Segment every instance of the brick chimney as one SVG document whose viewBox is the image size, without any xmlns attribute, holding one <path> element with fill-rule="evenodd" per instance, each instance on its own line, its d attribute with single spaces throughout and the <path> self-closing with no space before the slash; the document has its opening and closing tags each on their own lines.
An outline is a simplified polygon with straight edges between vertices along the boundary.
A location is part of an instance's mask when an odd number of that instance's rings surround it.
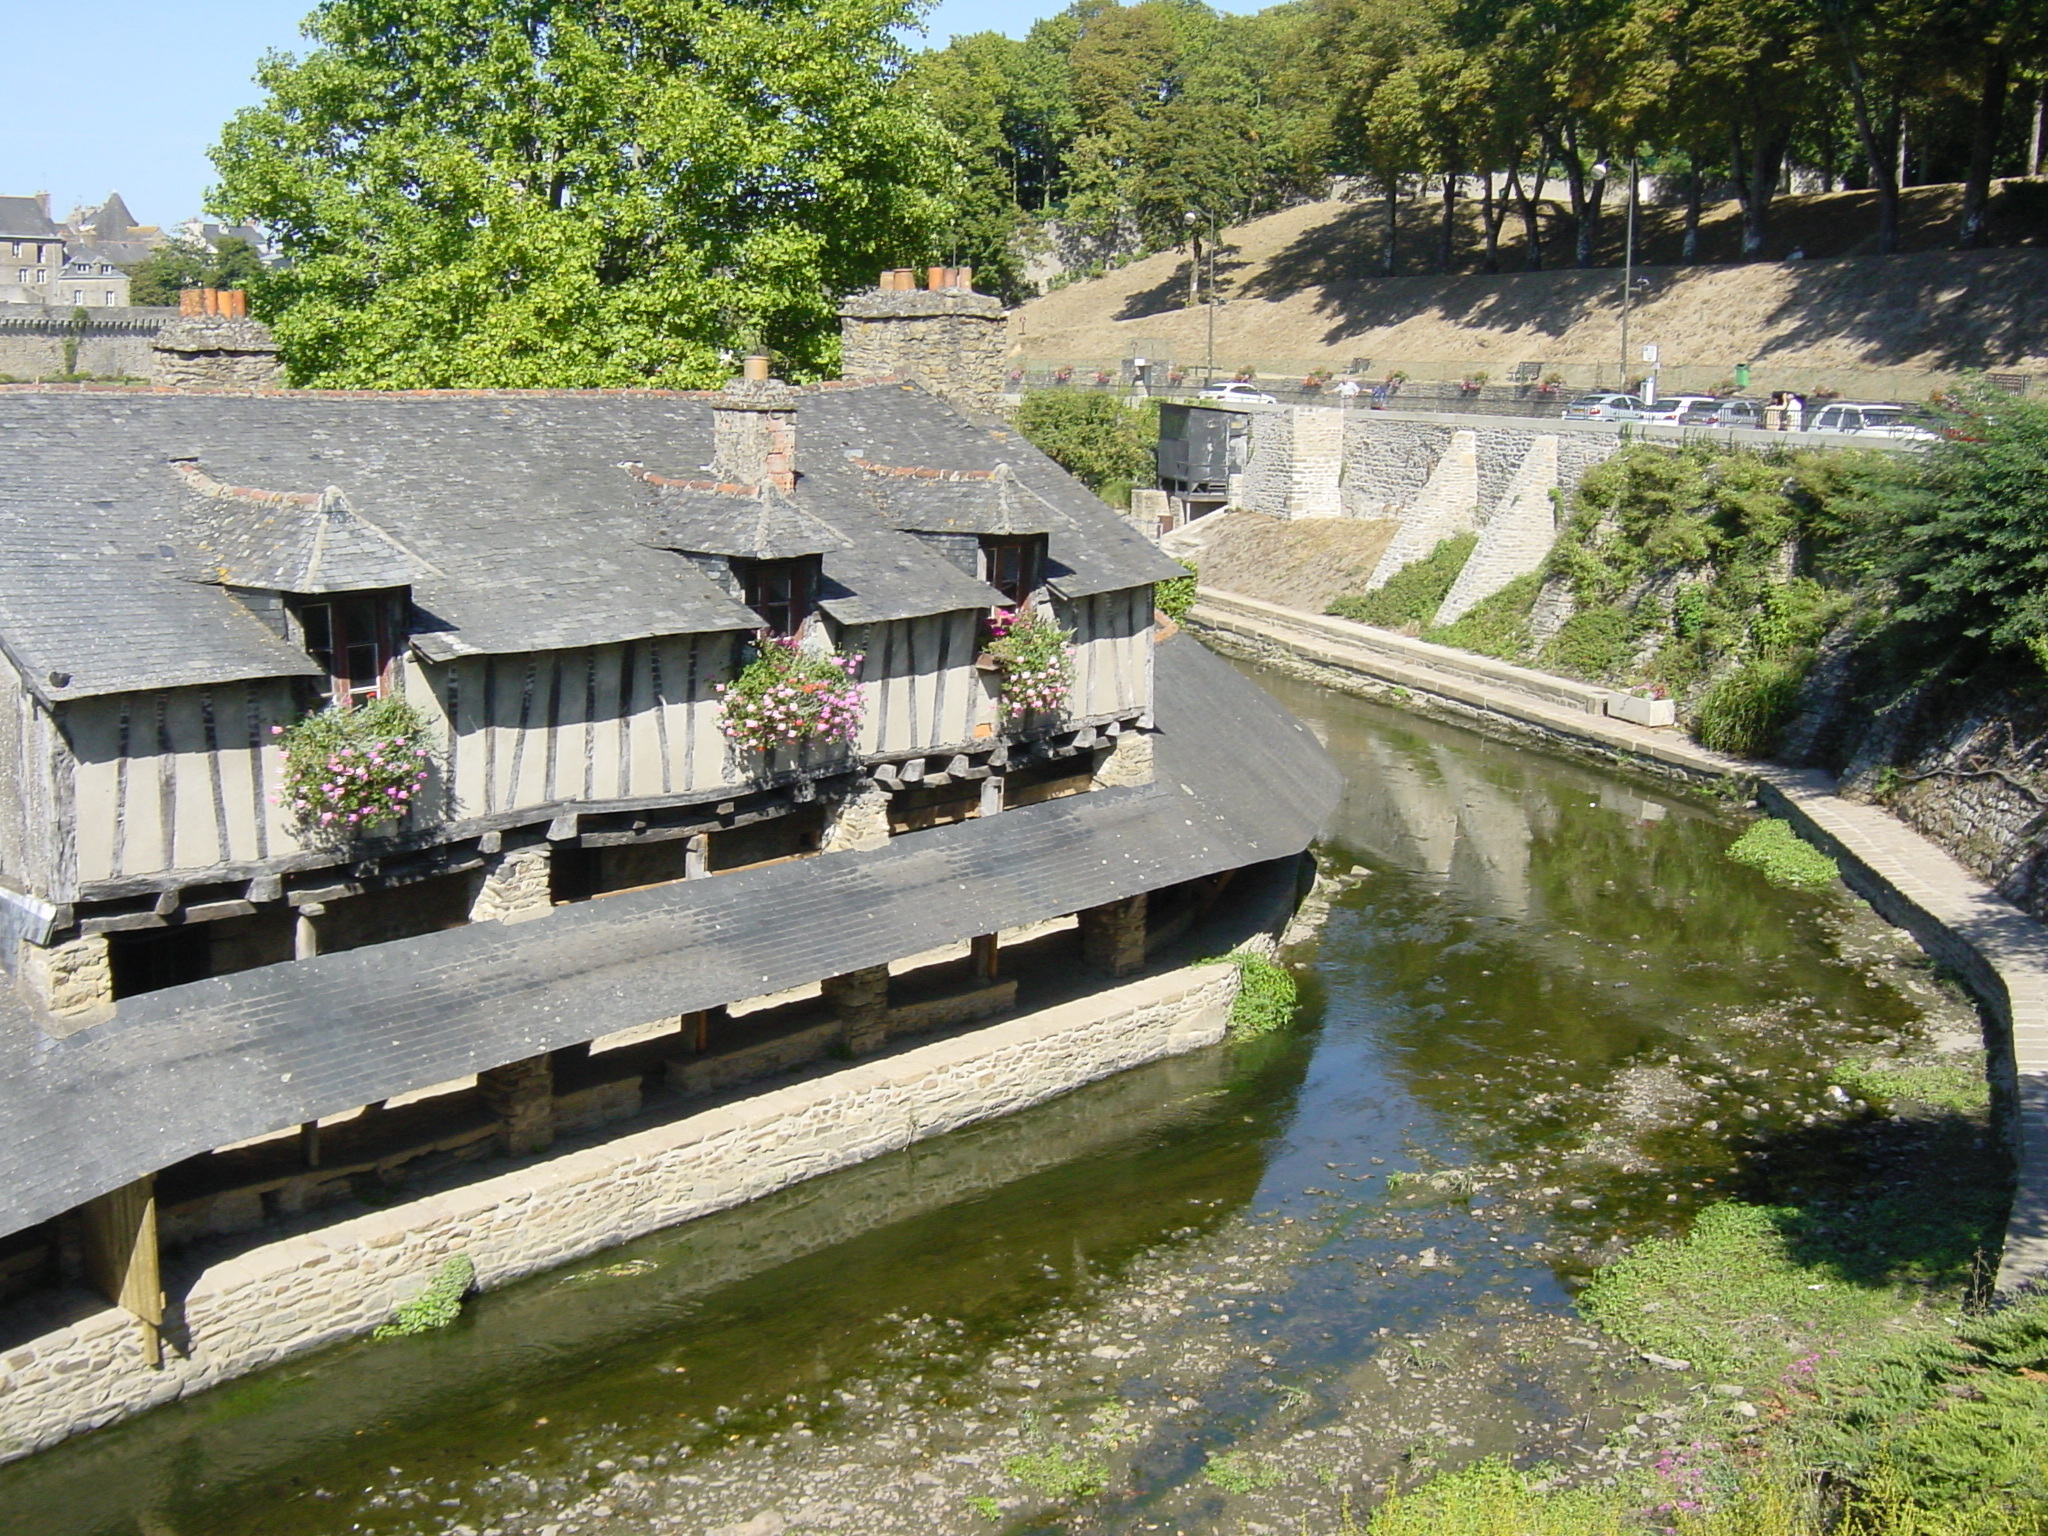
<svg viewBox="0 0 2048 1536">
<path fill-rule="evenodd" d="M 741 377 L 730 382 L 713 404 L 714 430 L 713 472 L 721 482 L 750 485 L 767 484 L 787 493 L 795 488 L 796 413 L 797 395 L 787 384 L 770 377 L 767 357 L 746 358 Z"/>
<path fill-rule="evenodd" d="M 973 292 L 971 268 L 931 267 L 924 271 L 922 288 L 914 268 L 882 271 L 877 288 L 848 297 L 841 305 L 843 377 L 898 376 L 918 382 L 935 395 L 968 411 L 993 412 L 999 407 L 1006 336 L 1005 312 L 999 299 Z"/>
<path fill-rule="evenodd" d="M 150 342 L 155 357 L 154 382 L 164 386 L 251 390 L 275 389 L 284 386 L 277 344 L 268 327 L 248 316 L 245 290 L 187 289 L 180 292 L 180 317 L 164 326 Z"/>
</svg>

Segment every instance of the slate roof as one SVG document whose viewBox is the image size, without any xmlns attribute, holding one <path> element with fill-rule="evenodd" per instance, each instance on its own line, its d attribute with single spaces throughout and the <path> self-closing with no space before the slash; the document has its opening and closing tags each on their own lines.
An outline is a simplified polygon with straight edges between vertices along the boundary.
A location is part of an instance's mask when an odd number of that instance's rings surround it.
<svg viewBox="0 0 2048 1536">
<path fill-rule="evenodd" d="M 651 393 L 352 394 L 305 391 L 250 395 L 0 392 L 0 645 L 45 699 L 308 672 L 307 660 L 218 588 L 194 583 L 185 483 L 172 461 L 189 459 L 210 479 L 260 492 L 305 495 L 336 486 L 355 513 L 412 557 L 417 649 L 430 658 L 579 647 L 672 634 L 757 628 L 759 619 L 681 556 L 655 558 L 646 546 L 663 491 L 627 466 L 679 482 L 698 477 L 713 454 L 710 397 Z M 1017 433 L 964 415 L 913 386 L 877 384 L 799 391 L 796 459 L 799 505 L 848 541 L 825 555 L 826 611 L 847 623 L 993 604 L 991 591 L 890 523 L 855 457 L 889 465 L 984 471 L 1005 463 L 1047 513 L 1052 588 L 1070 598 L 1168 579 L 1181 570 Z"/>
<path fill-rule="evenodd" d="M 61 238 L 60 231 L 45 212 L 40 201 L 34 197 L 0 196 L 0 238 L 55 240 Z"/>
<path fill-rule="evenodd" d="M 1339 776 L 1310 733 L 1245 676 L 1183 635 L 1159 647 L 1155 783 L 1074 796 L 898 838 L 871 852 L 832 854 L 612 896 L 518 925 L 482 923 L 429 936 L 241 973 L 123 1000 L 114 1020 L 57 1042 L 38 1037 L 15 1005 L 0 1027 L 0 1236 L 15 1231 L 186 1156 L 664 1016 L 752 996 L 1303 849 L 1338 802 Z"/>
</svg>

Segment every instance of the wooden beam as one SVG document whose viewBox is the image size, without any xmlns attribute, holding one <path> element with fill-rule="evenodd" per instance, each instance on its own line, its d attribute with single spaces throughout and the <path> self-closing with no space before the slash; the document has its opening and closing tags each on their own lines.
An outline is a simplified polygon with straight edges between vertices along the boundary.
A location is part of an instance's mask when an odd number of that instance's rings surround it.
<svg viewBox="0 0 2048 1536">
<path fill-rule="evenodd" d="M 161 1329 L 165 1304 L 161 1281 L 154 1175 L 148 1176 L 88 1201 L 83 1208 L 86 1268 L 91 1282 L 109 1301 L 131 1313 L 141 1325 L 144 1360 L 154 1370 L 162 1367 Z"/>
</svg>

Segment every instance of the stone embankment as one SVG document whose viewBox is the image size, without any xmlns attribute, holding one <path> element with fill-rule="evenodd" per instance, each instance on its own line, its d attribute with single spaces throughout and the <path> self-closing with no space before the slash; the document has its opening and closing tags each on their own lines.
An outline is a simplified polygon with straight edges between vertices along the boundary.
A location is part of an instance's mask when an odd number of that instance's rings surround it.
<svg viewBox="0 0 2048 1536">
<path fill-rule="evenodd" d="M 162 1370 L 144 1365 L 141 1336 L 125 1311 L 98 1306 L 0 1355 L 0 1460 L 10 1459 L 312 1349 L 367 1332 L 384 1322 L 452 1256 L 467 1254 L 483 1287 L 496 1287 L 602 1249 L 974 1123 L 1010 1114 L 1129 1068 L 1216 1044 L 1223 1040 L 1239 977 L 1234 967 L 1190 965 L 1012 1019 L 854 1064 L 821 1068 L 780 1086 L 595 1145 L 533 1160 L 509 1172 L 255 1248 L 206 1268 L 179 1294 L 165 1324 L 169 1350 Z"/>
<path fill-rule="evenodd" d="M 1846 884 L 1966 980 L 1990 1020 L 1993 1087 L 2017 1166 L 2015 1194 L 1996 1281 L 2001 1293 L 2048 1280 L 2048 931 L 1938 845 L 1875 806 L 1841 799 L 1831 774 L 1730 757 L 1700 747 L 1673 729 L 1642 726 L 1609 713 L 1618 695 L 1602 689 L 1343 620 L 1204 589 L 1186 625 L 1215 648 L 1340 691 L 1383 700 L 1592 759 L 1682 780 L 1749 785 L 1766 808 L 1837 859 Z"/>
</svg>

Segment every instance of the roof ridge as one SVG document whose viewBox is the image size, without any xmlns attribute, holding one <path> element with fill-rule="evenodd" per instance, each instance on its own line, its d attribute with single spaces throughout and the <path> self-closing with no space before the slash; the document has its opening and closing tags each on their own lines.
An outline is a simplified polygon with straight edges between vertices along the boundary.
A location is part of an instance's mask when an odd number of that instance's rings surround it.
<svg viewBox="0 0 2048 1536">
<path fill-rule="evenodd" d="M 506 399 L 625 398 L 724 399 L 724 387 L 697 389 L 610 387 L 539 389 L 485 388 L 416 389 L 246 388 L 211 386 L 173 386 L 158 384 L 0 382 L 0 394 L 106 394 L 180 396 L 222 396 L 338 400 L 431 399 Z M 824 394 L 838 391 L 907 384 L 899 375 L 875 375 L 852 379 L 822 380 L 790 386 L 797 394 Z"/>
<path fill-rule="evenodd" d="M 253 487 L 233 485 L 218 480 L 205 472 L 196 459 L 171 460 L 171 467 L 185 479 L 188 487 L 198 494 L 216 499 L 244 501 L 259 505 L 321 507 L 325 504 L 328 492 L 299 492 L 271 491 Z"/>
<path fill-rule="evenodd" d="M 857 455 L 848 455 L 849 462 L 869 473 L 901 478 L 915 478 L 948 481 L 987 481 L 996 479 L 1007 466 L 1001 465 L 985 470 L 951 470 L 922 466 L 895 466 L 879 463 Z"/>
</svg>

